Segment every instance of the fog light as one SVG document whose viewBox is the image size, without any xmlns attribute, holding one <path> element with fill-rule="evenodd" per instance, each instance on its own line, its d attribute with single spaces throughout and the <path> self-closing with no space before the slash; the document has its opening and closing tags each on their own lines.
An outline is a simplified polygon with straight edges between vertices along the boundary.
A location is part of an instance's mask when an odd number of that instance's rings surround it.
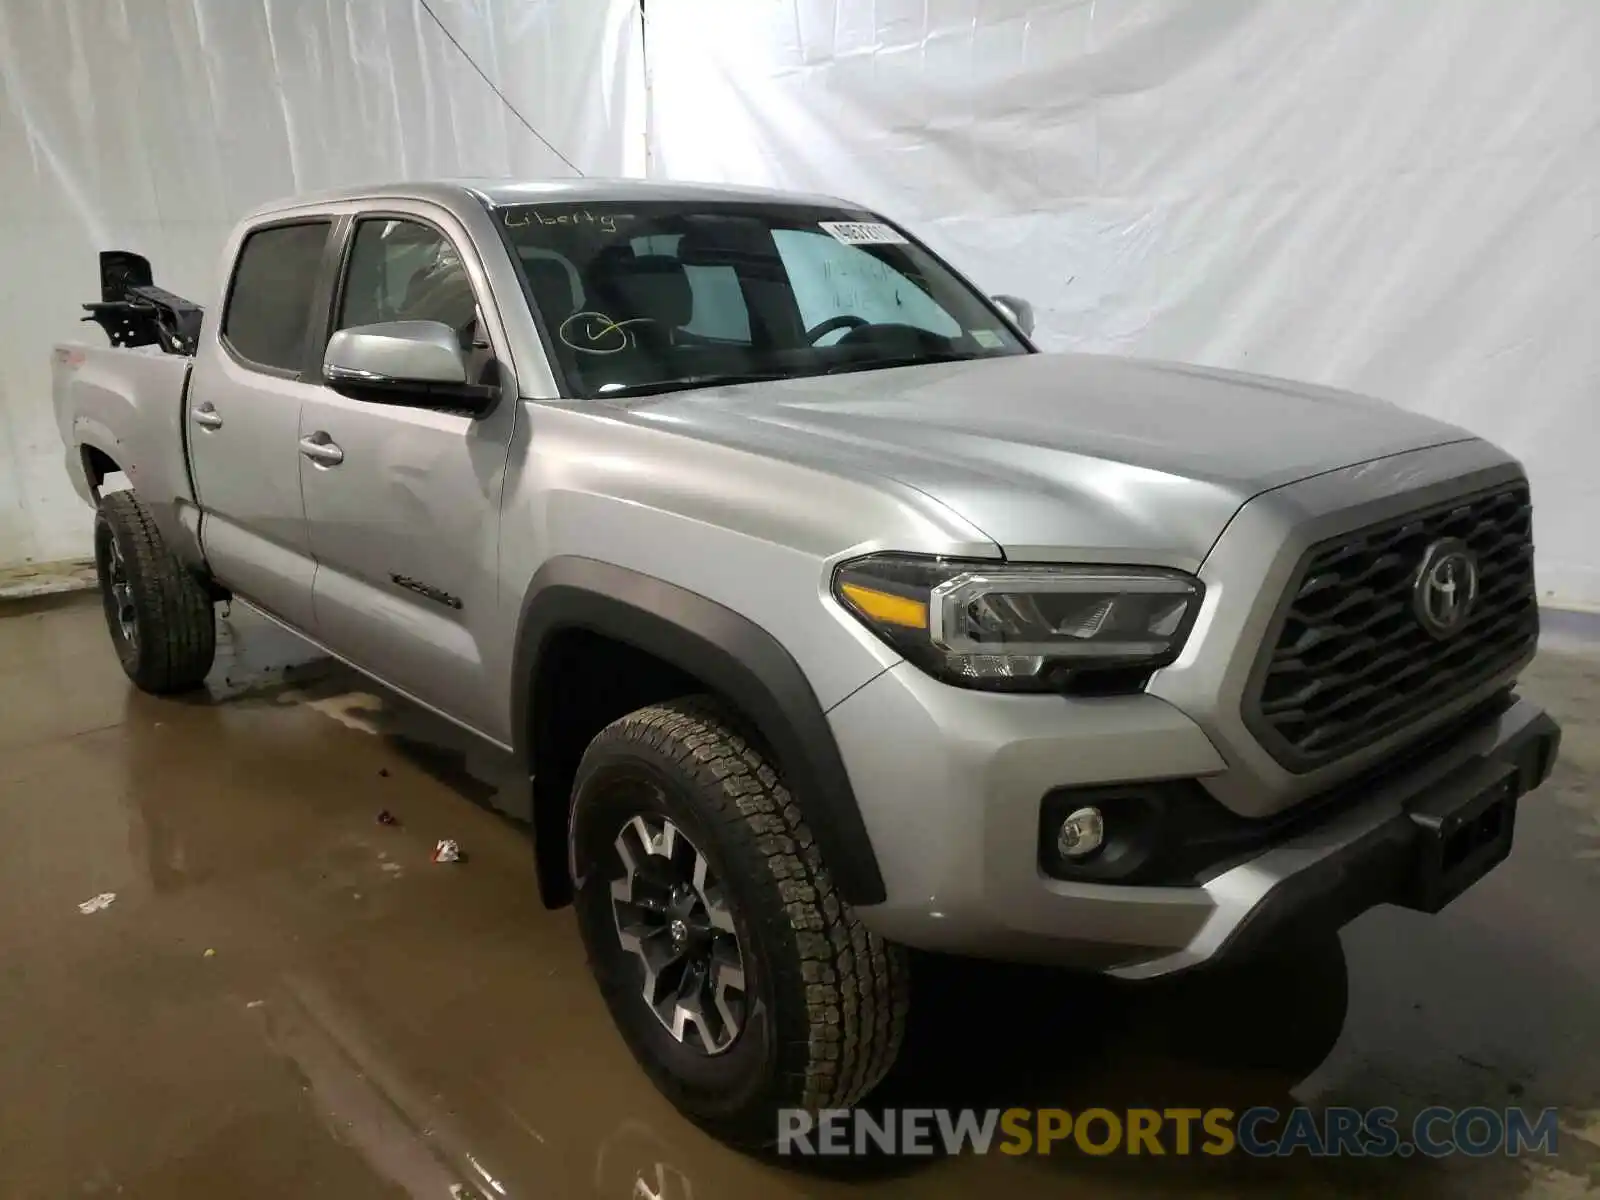
<svg viewBox="0 0 1600 1200">
<path fill-rule="evenodd" d="M 1104 823 L 1100 809 L 1093 807 L 1075 809 L 1062 822 L 1057 835 L 1057 849 L 1064 858 L 1078 860 L 1088 857 L 1100 848 L 1104 840 Z"/>
</svg>

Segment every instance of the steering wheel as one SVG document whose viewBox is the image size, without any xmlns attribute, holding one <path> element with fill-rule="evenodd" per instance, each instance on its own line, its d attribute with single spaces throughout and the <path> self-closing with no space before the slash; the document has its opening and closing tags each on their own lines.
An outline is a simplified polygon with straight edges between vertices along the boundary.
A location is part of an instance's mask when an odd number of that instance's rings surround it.
<svg viewBox="0 0 1600 1200">
<path fill-rule="evenodd" d="M 841 314 L 828 319 L 806 330 L 805 335 L 808 344 L 814 345 L 823 337 L 840 329 L 855 329 L 871 324 L 865 318 L 852 314 Z"/>
</svg>

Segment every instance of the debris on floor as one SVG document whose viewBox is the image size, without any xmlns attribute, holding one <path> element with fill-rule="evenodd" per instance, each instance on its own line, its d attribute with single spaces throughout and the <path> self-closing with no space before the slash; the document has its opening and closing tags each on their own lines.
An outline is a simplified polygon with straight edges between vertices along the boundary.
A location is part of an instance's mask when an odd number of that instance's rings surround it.
<svg viewBox="0 0 1600 1200">
<path fill-rule="evenodd" d="M 1578 859 L 1599 812 L 1600 664 L 1543 650 L 1522 685 L 1568 725 L 1561 773 L 1520 807 L 1517 849 L 1486 881 L 1433 918 L 1381 907 L 1346 929 L 1339 943 L 1350 981 L 1343 1029 L 1327 1060 L 1313 1066 L 1296 1027 L 1313 1015 L 1268 1013 L 1256 1038 L 1238 1037 L 1253 1066 L 1217 1063 L 1193 985 L 1138 998 L 1055 971 L 1007 973 L 932 960 L 908 1034 L 894 1105 L 1087 1102 L 1224 1104 L 1392 1106 L 1409 1115 L 1435 1104 L 1561 1112 L 1557 1155 L 1313 1160 L 1300 1151 L 1271 1163 L 1236 1153 L 1220 1164 L 1131 1156 L 1104 1171 L 1079 1156 L 1016 1164 L 994 1150 L 876 1172 L 795 1176 L 726 1152 L 676 1116 L 642 1082 L 591 983 L 571 914 L 545 912 L 532 893 L 530 830 L 494 816 L 476 775 L 454 772 L 442 751 L 467 743 L 451 727 L 416 714 L 417 741 L 368 744 L 336 720 L 307 716 L 305 695 L 360 686 L 336 668 L 299 700 L 154 702 L 135 694 L 109 648 L 102 605 L 86 602 L 0 623 L 0 1026 L 18 1033 L 0 1041 L 0 1196 L 113 1196 L 117 1187 L 166 1200 L 408 1194 L 450 1200 L 505 1200 L 465 1159 L 470 1146 L 510 1194 L 688 1198 L 669 1160 L 693 1176 L 694 1200 L 747 1196 L 823 1200 L 1046 1198 L 1202 1193 L 1259 1200 L 1361 1195 L 1576 1200 L 1594 1187 L 1600 1094 L 1600 952 L 1592 904 L 1600 863 Z M 136 889 L 115 921 L 74 923 L 72 894 L 96 883 Z M 282 662 L 281 632 L 239 607 L 241 660 Z M 420 873 L 443 827 L 466 835 L 459 872 Z M 948 1056 L 948 1045 L 998 1014 L 1001 1027 L 980 1056 Z M 1303 982 L 1264 971 L 1235 997 L 1254 1007 L 1264 986 L 1299 996 Z M 1061 1033 L 1067 1009 L 1097 1030 L 1090 1056 Z M 385 789 L 406 809 L 402 827 L 372 832 Z M 504 779 L 523 805 L 524 779 L 511 763 Z M 234 668 L 244 688 L 260 686 L 255 669 Z"/>
<path fill-rule="evenodd" d="M 203 957 L 209 958 L 215 956 L 216 952 L 214 948 L 207 948 L 204 952 Z"/>
<path fill-rule="evenodd" d="M 441 839 L 436 845 L 432 855 L 432 861 L 436 863 L 450 863 L 462 861 L 462 854 L 456 841 L 449 839 Z"/>
<path fill-rule="evenodd" d="M 94 561 L 85 559 L 38 563 L 28 563 L 0 570 L 0 600 L 31 598 L 70 592 L 91 590 L 97 585 Z"/>
<path fill-rule="evenodd" d="M 392 814 L 389 810 L 385 809 L 380 811 L 377 816 L 377 820 L 379 824 L 387 826 L 399 826 L 400 822 L 398 818 Z"/>
<path fill-rule="evenodd" d="M 107 908 L 116 900 L 116 892 L 105 892 L 97 895 L 77 906 L 81 913 L 89 915 Z"/>
</svg>

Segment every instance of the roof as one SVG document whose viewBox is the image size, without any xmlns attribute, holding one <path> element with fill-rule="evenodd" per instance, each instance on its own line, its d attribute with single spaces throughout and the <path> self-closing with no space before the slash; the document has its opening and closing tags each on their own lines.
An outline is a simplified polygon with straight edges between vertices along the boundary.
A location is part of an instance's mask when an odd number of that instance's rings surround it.
<svg viewBox="0 0 1600 1200">
<path fill-rule="evenodd" d="M 483 179 L 463 179 L 407 181 L 357 186 L 287 198 L 262 206 L 249 215 L 253 218 L 298 207 L 353 200 L 415 198 L 457 203 L 470 198 L 494 207 L 533 202 L 635 201 L 699 202 L 762 200 L 858 208 L 857 204 L 836 197 L 746 186 L 626 179 L 575 178 L 547 180 Z"/>
</svg>

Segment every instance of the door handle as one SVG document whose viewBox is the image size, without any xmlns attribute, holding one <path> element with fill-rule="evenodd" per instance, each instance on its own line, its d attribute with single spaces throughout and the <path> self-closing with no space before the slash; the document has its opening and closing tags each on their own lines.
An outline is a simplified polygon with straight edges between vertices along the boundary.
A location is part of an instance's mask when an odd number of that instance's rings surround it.
<svg viewBox="0 0 1600 1200">
<path fill-rule="evenodd" d="M 223 425 L 223 418 L 215 409 L 211 402 L 206 401 L 190 411 L 195 423 L 207 429 L 215 430 Z"/>
<path fill-rule="evenodd" d="M 300 452 L 319 466 L 328 467 L 336 466 L 344 461 L 344 455 L 342 449 L 334 443 L 325 432 L 320 431 L 299 440 Z"/>
</svg>

